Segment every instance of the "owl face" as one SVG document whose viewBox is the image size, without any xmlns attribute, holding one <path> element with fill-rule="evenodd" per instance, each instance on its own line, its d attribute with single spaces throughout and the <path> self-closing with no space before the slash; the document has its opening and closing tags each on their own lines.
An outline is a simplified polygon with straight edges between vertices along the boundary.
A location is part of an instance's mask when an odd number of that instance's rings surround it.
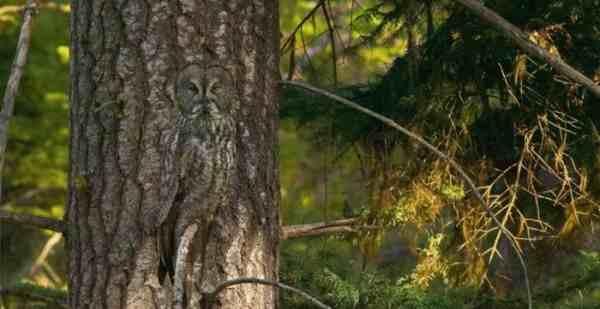
<svg viewBox="0 0 600 309">
<path fill-rule="evenodd" d="M 212 113 L 217 112 L 217 100 L 218 96 L 214 90 L 221 86 L 217 86 L 218 81 L 201 81 L 189 80 L 184 82 L 179 86 L 178 93 L 178 101 L 180 110 L 183 116 L 189 119 L 196 119 L 200 117 L 210 117 Z"/>
<path fill-rule="evenodd" d="M 198 66 L 192 66 L 182 72 L 178 79 L 176 86 L 175 91 L 179 113 L 187 123 L 183 129 L 190 132 L 196 137 L 206 137 L 223 132 L 228 127 L 232 127 L 231 122 L 231 111 L 229 110 L 232 98 L 229 91 L 225 90 L 227 87 L 231 87 L 231 81 L 228 74 L 223 68 L 217 67 L 213 67 L 203 70 Z"/>
<path fill-rule="evenodd" d="M 214 67 L 205 70 L 194 70 L 188 69 L 176 85 L 176 93 L 178 106 L 182 115 L 188 119 L 197 119 L 201 118 L 216 119 L 225 112 L 221 110 L 228 105 L 229 98 L 223 89 L 225 80 L 223 80 L 225 75 Z"/>
</svg>

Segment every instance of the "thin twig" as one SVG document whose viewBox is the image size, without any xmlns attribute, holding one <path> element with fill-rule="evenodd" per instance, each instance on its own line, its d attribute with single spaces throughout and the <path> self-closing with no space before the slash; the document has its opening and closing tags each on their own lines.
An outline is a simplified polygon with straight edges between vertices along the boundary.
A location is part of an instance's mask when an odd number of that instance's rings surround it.
<svg viewBox="0 0 600 309">
<path fill-rule="evenodd" d="M 463 5 L 479 17 L 501 31 L 502 34 L 512 40 L 525 52 L 529 55 L 542 60 L 546 62 L 556 70 L 574 81 L 583 85 L 597 97 L 600 98 L 600 86 L 583 74 L 569 65 L 559 57 L 554 56 L 544 49 L 540 47 L 529 39 L 528 35 L 492 10 L 486 7 L 479 0 L 455 0 Z"/>
<path fill-rule="evenodd" d="M 66 230 L 66 225 L 63 221 L 49 218 L 31 215 L 25 214 L 21 214 L 0 210 L 0 221 L 10 222 L 11 223 L 22 224 L 53 231 L 60 233 L 64 233 Z"/>
<path fill-rule="evenodd" d="M 484 210 L 495 224 L 510 241 L 513 248 L 521 264 L 525 281 L 529 305 L 529 309 L 533 309 L 531 292 L 527 266 L 521 252 L 521 250 L 512 233 L 503 225 L 490 208 L 485 201 L 474 182 L 467 173 L 458 163 L 441 151 L 418 135 L 400 125 L 393 120 L 364 107 L 347 99 L 332 93 L 299 81 L 281 81 L 282 84 L 301 88 L 324 96 L 379 120 L 385 124 L 397 130 L 416 141 L 428 149 L 441 159 L 447 162 L 457 171 L 460 176 L 467 184 Z"/>
<path fill-rule="evenodd" d="M 286 39 L 282 45 L 282 46 L 279 52 L 284 53 L 295 36 L 296 34 L 310 18 L 314 16 L 314 15 L 320 7 L 324 4 L 324 0 L 320 0 L 311 11 L 307 13 L 307 14 L 300 22 Z"/>
<path fill-rule="evenodd" d="M 329 306 L 321 302 L 314 297 L 305 292 L 301 290 L 285 284 L 278 282 L 272 281 L 256 278 L 239 278 L 237 279 L 229 280 L 217 286 L 213 292 L 204 294 L 205 299 L 210 305 L 220 293 L 227 288 L 235 285 L 244 284 L 258 284 L 269 285 L 296 293 L 309 300 L 313 303 L 318 307 L 324 309 L 332 309 Z"/>
<path fill-rule="evenodd" d="M 19 35 L 16 53 L 12 66 L 10 75 L 7 84 L 3 100 L 2 110 L 0 113 L 0 201 L 2 201 L 2 178 L 8 135 L 9 121 L 13 114 L 15 98 L 18 92 L 20 80 L 23 74 L 23 70 L 26 62 L 30 43 L 32 23 L 32 17 L 36 9 L 36 2 L 33 0 L 28 0 L 24 11 L 22 27 Z"/>
<path fill-rule="evenodd" d="M 293 79 L 296 67 L 296 60 L 295 62 L 296 54 L 296 49 L 295 44 L 296 46 L 296 39 L 294 35 L 291 45 L 293 45 L 292 46 L 289 57 L 289 61 L 288 80 L 292 80 Z"/>
<path fill-rule="evenodd" d="M 332 62 L 333 76 L 334 86 L 338 87 L 337 86 L 338 80 L 337 59 L 337 55 L 335 39 L 334 27 L 327 8 L 327 5 L 323 4 L 321 7 L 325 18 L 328 29 L 332 51 Z"/>
</svg>

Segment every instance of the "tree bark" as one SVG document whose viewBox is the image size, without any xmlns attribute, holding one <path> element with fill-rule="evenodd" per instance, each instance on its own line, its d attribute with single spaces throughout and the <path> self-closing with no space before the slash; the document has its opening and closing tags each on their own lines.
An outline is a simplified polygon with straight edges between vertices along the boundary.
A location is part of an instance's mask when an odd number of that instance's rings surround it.
<svg viewBox="0 0 600 309">
<path fill-rule="evenodd" d="M 189 0 L 167 1 L 73 0 L 72 4 L 71 37 L 71 163 L 66 221 L 68 228 L 66 235 L 69 257 L 70 308 L 200 308 L 207 303 L 203 297 L 225 281 L 242 277 L 255 277 L 277 282 L 279 227 L 278 205 L 279 185 L 277 165 L 278 71 L 278 4 L 276 0 L 253 0 L 211 1 Z M 232 286 L 216 296 L 211 308 L 277 308 L 277 292 L 270 286 L 245 284 Z M 183 280 L 183 289 L 179 291 L 173 287 L 177 280 Z"/>
</svg>

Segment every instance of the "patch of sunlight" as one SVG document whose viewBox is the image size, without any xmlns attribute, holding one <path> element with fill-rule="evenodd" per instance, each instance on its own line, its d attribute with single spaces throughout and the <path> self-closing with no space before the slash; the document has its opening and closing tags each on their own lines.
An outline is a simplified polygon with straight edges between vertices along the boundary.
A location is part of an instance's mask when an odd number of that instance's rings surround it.
<svg viewBox="0 0 600 309">
<path fill-rule="evenodd" d="M 442 187 L 442 194 L 444 194 L 448 199 L 453 200 L 460 200 L 464 198 L 465 196 L 465 192 L 462 186 L 452 185 L 453 184 L 448 184 Z"/>
<path fill-rule="evenodd" d="M 63 92 L 49 92 L 45 94 L 45 101 L 49 103 L 63 103 L 67 101 L 67 95 Z"/>
<path fill-rule="evenodd" d="M 317 2 L 318 1 L 301 1 L 298 6 L 302 8 L 303 9 L 311 10 L 316 6 Z"/>
<path fill-rule="evenodd" d="M 57 55 L 58 53 L 59 60 L 62 64 L 66 64 L 69 62 L 70 56 L 70 51 L 68 46 L 62 45 L 60 47 L 59 45 L 56 49 Z"/>
<path fill-rule="evenodd" d="M 0 25 L 3 24 L 13 25 L 17 23 L 17 20 L 15 16 L 6 14 L 8 15 L 0 15 Z"/>
<path fill-rule="evenodd" d="M 62 204 L 59 204 L 51 206 L 50 211 L 50 215 L 54 218 L 63 218 L 64 216 L 64 207 Z"/>
<path fill-rule="evenodd" d="M 308 207 L 312 205 L 313 201 L 313 197 L 310 195 L 306 195 L 302 197 L 301 202 L 301 206 L 304 207 Z"/>
<path fill-rule="evenodd" d="M 303 241 L 295 241 L 293 242 L 292 243 L 290 252 L 291 251 L 304 251 L 308 249 L 308 243 Z"/>
<path fill-rule="evenodd" d="M 392 63 L 395 58 L 406 53 L 406 48 L 407 46 L 405 40 L 398 40 L 393 46 L 389 47 L 374 47 L 362 49 L 359 52 L 360 56 L 366 63 L 375 64 L 388 64 Z"/>
<path fill-rule="evenodd" d="M 71 8 L 70 4 L 61 4 L 63 5 L 59 5 L 59 10 L 64 13 L 71 13 Z"/>
</svg>

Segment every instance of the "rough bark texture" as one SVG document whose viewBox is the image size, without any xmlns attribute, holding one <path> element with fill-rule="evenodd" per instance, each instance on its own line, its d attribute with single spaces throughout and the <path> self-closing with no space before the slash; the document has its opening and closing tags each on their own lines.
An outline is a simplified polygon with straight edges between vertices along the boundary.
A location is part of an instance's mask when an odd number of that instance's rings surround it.
<svg viewBox="0 0 600 309">
<path fill-rule="evenodd" d="M 203 302 L 201 292 L 209 292 L 225 280 L 241 277 L 255 277 L 277 281 L 279 229 L 277 159 L 278 6 L 276 0 L 183 0 L 173 1 L 73 0 L 72 7 L 71 171 L 67 218 L 69 229 L 66 234 L 70 261 L 70 308 L 172 308 L 178 298 L 182 308 L 199 308 Z M 234 286 L 220 293 L 212 308 L 276 308 L 277 292 L 270 286 L 248 284 Z M 185 263 L 182 298 L 173 286 L 179 269 L 173 268 Z M 178 250 L 184 231 L 193 236 L 189 250 Z M 187 252 L 183 258 L 175 256 L 177 252 Z"/>
</svg>

